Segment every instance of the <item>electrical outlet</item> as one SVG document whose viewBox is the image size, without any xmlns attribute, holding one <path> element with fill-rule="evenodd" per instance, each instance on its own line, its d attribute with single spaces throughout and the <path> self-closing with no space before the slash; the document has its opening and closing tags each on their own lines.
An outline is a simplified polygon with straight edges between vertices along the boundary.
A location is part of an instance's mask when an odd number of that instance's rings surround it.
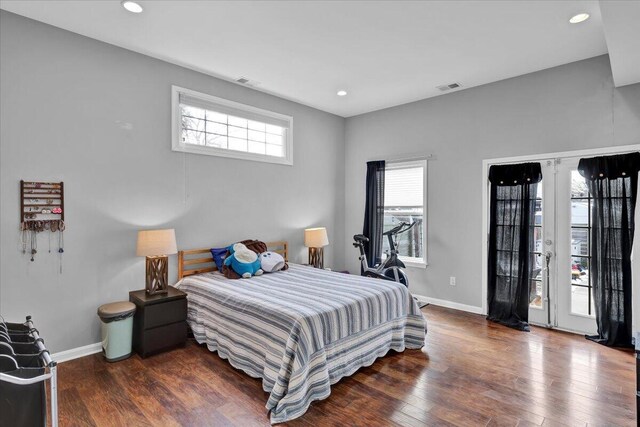
<svg viewBox="0 0 640 427">
<path fill-rule="evenodd" d="M 450 279 L 450 286 L 456 286 L 456 278 L 455 276 L 451 276 Z"/>
</svg>

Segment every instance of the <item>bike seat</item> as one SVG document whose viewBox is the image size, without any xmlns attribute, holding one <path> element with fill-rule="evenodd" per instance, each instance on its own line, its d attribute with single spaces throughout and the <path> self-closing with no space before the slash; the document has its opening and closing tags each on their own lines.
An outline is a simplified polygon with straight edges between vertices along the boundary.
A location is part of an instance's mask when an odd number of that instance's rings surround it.
<svg viewBox="0 0 640 427">
<path fill-rule="evenodd" d="M 370 241 L 368 240 L 370 239 L 361 234 L 356 234 L 358 235 L 354 235 L 353 238 L 356 242 L 360 242 L 361 243 Z"/>
</svg>

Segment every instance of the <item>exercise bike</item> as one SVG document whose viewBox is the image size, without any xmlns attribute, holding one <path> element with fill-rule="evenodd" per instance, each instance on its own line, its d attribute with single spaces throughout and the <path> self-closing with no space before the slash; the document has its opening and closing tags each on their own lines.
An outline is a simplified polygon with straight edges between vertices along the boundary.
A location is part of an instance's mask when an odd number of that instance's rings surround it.
<svg viewBox="0 0 640 427">
<path fill-rule="evenodd" d="M 403 221 L 399 225 L 382 234 L 388 239 L 390 249 L 384 262 L 374 267 L 369 267 L 364 248 L 364 243 L 369 241 L 369 238 L 361 234 L 354 235 L 354 241 L 353 246 L 359 249 L 363 276 L 395 281 L 409 287 L 408 277 L 402 269 L 407 267 L 398 257 L 398 248 L 397 235 L 408 231 L 415 226 L 416 222 L 409 224 Z"/>
</svg>

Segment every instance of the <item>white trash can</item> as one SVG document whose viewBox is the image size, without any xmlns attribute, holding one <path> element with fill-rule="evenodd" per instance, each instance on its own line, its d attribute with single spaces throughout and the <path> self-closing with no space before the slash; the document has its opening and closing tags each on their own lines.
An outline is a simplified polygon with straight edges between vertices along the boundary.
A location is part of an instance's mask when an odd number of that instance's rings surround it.
<svg viewBox="0 0 640 427">
<path fill-rule="evenodd" d="M 103 354 L 108 362 L 113 362 L 125 359 L 131 355 L 132 343 L 133 318 L 136 308 L 135 304 L 125 301 L 101 305 L 98 310 L 98 315 L 101 319 L 102 345 Z"/>
</svg>

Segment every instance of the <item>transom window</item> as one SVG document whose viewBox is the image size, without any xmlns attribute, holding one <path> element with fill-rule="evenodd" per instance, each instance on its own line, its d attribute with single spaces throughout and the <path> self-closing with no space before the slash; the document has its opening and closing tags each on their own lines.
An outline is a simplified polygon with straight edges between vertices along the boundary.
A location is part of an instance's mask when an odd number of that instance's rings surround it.
<svg viewBox="0 0 640 427">
<path fill-rule="evenodd" d="M 383 230 L 386 231 L 398 225 L 402 222 L 411 223 L 416 222 L 415 226 L 407 232 L 398 235 L 399 257 L 407 265 L 424 267 L 426 263 L 426 229 L 425 225 L 427 160 L 418 161 L 388 162 L 385 167 L 385 176 L 384 197 L 385 201 Z M 387 236 L 383 236 L 383 253 L 388 253 L 389 247 Z"/>
<path fill-rule="evenodd" d="M 292 165 L 292 117 L 181 88 L 174 86 L 172 90 L 172 101 L 174 113 L 172 149 L 178 151 L 284 164 Z"/>
</svg>

